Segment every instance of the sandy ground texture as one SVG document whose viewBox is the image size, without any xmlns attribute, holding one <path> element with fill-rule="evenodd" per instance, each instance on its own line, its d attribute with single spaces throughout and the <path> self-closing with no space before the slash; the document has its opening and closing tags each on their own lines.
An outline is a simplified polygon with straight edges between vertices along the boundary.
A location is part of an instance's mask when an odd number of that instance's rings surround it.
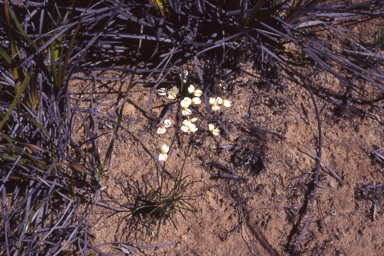
<svg viewBox="0 0 384 256">
<path fill-rule="evenodd" d="M 269 88 L 260 85 L 257 73 L 245 65 L 241 68 L 247 72 L 231 81 L 226 89 L 218 90 L 215 95 L 230 101 L 232 106 L 228 108 L 221 106 L 220 110 L 208 112 L 203 95 L 201 104 L 192 107 L 198 132 L 188 134 L 176 129 L 179 116 L 179 102 L 154 93 L 150 106 L 146 108 L 151 92 L 151 84 L 135 85 L 130 91 L 130 102 L 126 102 L 122 124 L 126 130 L 120 128 L 108 172 L 102 182 L 106 188 L 98 200 L 126 211 L 120 212 L 100 206 L 96 207 L 92 219 L 94 225 L 91 231 L 94 238 L 89 241 L 105 253 L 111 255 L 117 254 L 123 243 L 134 251 L 135 255 L 289 255 L 296 244 L 307 219 L 312 200 L 316 159 L 313 154 L 318 152 L 319 133 L 315 108 L 308 90 L 297 78 L 288 76 Z M 322 162 L 316 198 L 307 230 L 298 249 L 298 255 L 382 255 L 384 248 L 383 188 L 377 186 L 372 188 L 366 187 L 384 183 L 384 166 L 369 153 L 384 146 L 383 113 L 368 104 L 365 97 L 356 94 L 349 105 L 342 101 L 346 88 L 327 73 L 315 72 L 308 75 L 320 114 L 322 141 Z M 193 196 L 187 201 L 197 208 L 195 212 L 184 210 L 180 213 L 176 212 L 173 218 L 176 228 L 168 222 L 161 228 L 157 239 L 157 225 L 142 225 L 149 215 L 146 211 L 131 215 L 130 208 L 135 205 L 137 194 L 150 192 L 149 182 L 156 189 L 159 180 L 172 185 L 170 175 L 164 174 L 162 179 L 158 174 L 162 169 L 149 153 L 158 158 L 163 144 L 172 145 L 165 167 L 172 174 L 181 169 L 183 177 L 192 182 L 186 189 L 184 196 Z M 127 90 L 128 82 L 96 86 L 99 111 L 116 119 L 115 109 L 122 100 L 118 92 Z M 97 141 L 105 152 L 112 136 L 114 123 L 100 117 L 100 133 L 106 133 Z M 173 123 L 164 135 L 157 134 L 159 122 L 169 103 L 176 103 L 167 116 Z M 75 85 L 78 97 L 87 105 L 87 96 L 79 92 L 94 84 L 76 81 Z M 214 136 L 207 128 L 210 122 L 220 129 L 220 136 Z M 365 85 L 367 92 L 379 95 L 378 89 Z M 197 73 L 191 69 L 189 76 L 192 82 L 197 78 Z M 379 98 L 374 104 L 382 106 L 383 100 Z M 108 244 L 118 241 L 122 243 Z"/>
</svg>

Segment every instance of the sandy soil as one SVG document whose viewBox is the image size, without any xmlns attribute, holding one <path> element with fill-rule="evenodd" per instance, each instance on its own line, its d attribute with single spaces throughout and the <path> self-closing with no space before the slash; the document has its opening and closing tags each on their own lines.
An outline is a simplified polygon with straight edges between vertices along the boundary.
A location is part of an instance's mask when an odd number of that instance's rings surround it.
<svg viewBox="0 0 384 256">
<path fill-rule="evenodd" d="M 229 108 L 221 107 L 220 111 L 208 113 L 204 100 L 192 110 L 197 118 L 198 132 L 189 135 L 179 130 L 165 166 L 172 173 L 182 168 L 184 161 L 183 176 L 194 183 L 187 188 L 186 195 L 195 196 L 190 202 L 196 207 L 196 212 L 183 211 L 185 219 L 177 212 L 173 219 L 178 229 L 167 223 L 161 227 L 158 240 L 155 225 L 148 227 L 140 224 L 145 216 L 130 216 L 129 205 L 133 205 L 138 186 L 145 190 L 147 181 L 156 187 L 159 166 L 143 147 L 143 145 L 157 158 L 163 144 L 171 145 L 177 130 L 178 102 L 168 116 L 173 125 L 162 135 L 157 134 L 158 122 L 148 118 L 149 114 L 158 119 L 167 104 L 175 101 L 155 94 L 148 110 L 146 106 L 150 95 L 150 86 L 137 85 L 131 89 L 130 98 L 136 106 L 127 102 L 124 109 L 123 125 L 132 133 L 120 129 L 109 171 L 102 183 L 106 187 L 100 201 L 128 210 L 120 213 L 100 206 L 95 209 L 94 222 L 102 217 L 92 229 L 94 245 L 118 241 L 134 243 L 141 246 L 158 245 L 134 251 L 136 255 L 289 255 L 296 244 L 308 215 L 313 193 L 313 183 L 316 160 L 312 153 L 318 151 L 319 133 L 314 106 L 308 91 L 300 82 L 287 76 L 270 90 L 259 85 L 258 74 L 245 66 L 244 70 L 251 74 L 238 77 L 229 84 L 228 90 L 221 90 L 215 95 L 230 100 L 233 105 Z M 340 181 L 322 164 L 316 199 L 314 203 L 313 213 L 304 237 L 298 249 L 298 255 L 383 255 L 384 244 L 382 190 L 378 190 L 376 194 L 363 194 L 362 186 L 384 183 L 384 167 L 368 154 L 384 145 L 383 113 L 363 102 L 362 96 L 353 95 L 353 101 L 347 106 L 342 101 L 345 90 L 344 86 L 327 74 L 311 72 L 310 78 L 320 113 L 322 136 L 322 160 L 344 181 Z M 100 112 L 117 117 L 113 109 L 118 105 L 117 94 L 111 92 L 98 99 Z M 100 124 L 100 133 L 107 133 L 97 141 L 106 149 L 111 137 L 114 123 Z M 120 245 L 103 245 L 97 248 L 108 254 L 116 254 Z M 221 131 L 220 136 L 213 136 L 208 130 L 208 123 L 214 123 Z M 219 178 L 228 168 L 238 179 Z M 378 89 L 366 85 L 367 92 L 374 92 Z M 77 83 L 77 88 L 88 87 L 88 83 Z M 197 74 L 191 69 L 190 79 L 197 78 Z M 107 90 L 99 87 L 98 96 Z M 126 89 L 127 83 L 122 83 L 122 92 Z M 382 98 L 376 104 L 383 106 Z M 144 114 L 138 107 L 149 112 Z"/>
</svg>

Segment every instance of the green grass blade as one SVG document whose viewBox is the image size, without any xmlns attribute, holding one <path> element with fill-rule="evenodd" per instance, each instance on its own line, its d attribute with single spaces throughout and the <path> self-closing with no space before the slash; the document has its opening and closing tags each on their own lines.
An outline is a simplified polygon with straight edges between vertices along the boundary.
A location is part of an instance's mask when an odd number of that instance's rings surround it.
<svg viewBox="0 0 384 256">
<path fill-rule="evenodd" d="M 166 8 L 167 4 L 167 1 L 165 0 L 151 0 L 152 2 L 152 3 L 156 5 L 158 10 L 161 12 L 162 16 L 165 16 L 165 13 L 168 13 L 169 11 L 167 7 Z"/>
<path fill-rule="evenodd" d="M 0 47 L 0 56 L 10 65 L 12 64 L 10 56 L 6 53 L 4 49 Z"/>
<path fill-rule="evenodd" d="M 254 19 L 256 15 L 259 11 L 260 9 L 264 4 L 266 0 L 259 0 L 255 5 L 254 7 L 247 17 L 244 21 L 241 27 L 241 30 L 244 30 L 247 25 Z"/>
<path fill-rule="evenodd" d="M 56 60 L 58 53 L 59 49 L 57 47 L 56 49 L 58 42 L 56 41 L 50 45 L 50 55 L 51 57 L 50 61 L 51 67 L 51 71 L 53 78 L 54 85 L 57 87 L 59 86 L 58 81 L 58 76 L 57 71 Z M 59 40 L 59 39 L 60 38 L 56 39 Z"/>
<path fill-rule="evenodd" d="M 17 18 L 11 9 L 9 9 L 9 11 L 19 31 L 22 35 L 27 36 L 27 35 L 21 25 Z"/>
<path fill-rule="evenodd" d="M 98 172 L 100 173 L 105 167 L 108 161 L 111 156 L 113 148 L 114 142 L 117 136 L 117 133 L 121 125 L 122 118 L 123 114 L 124 107 L 125 105 L 125 101 L 124 101 L 120 109 L 118 116 L 118 118 L 115 131 L 114 130 L 114 135 L 108 148 L 104 161 L 102 165 L 99 164 L 98 166 Z M 130 82 L 127 89 L 125 95 L 125 99 L 128 95 L 128 93 L 130 89 L 132 86 L 136 72 L 137 71 L 134 71 L 131 77 Z M 101 162 L 99 157 L 98 156 L 98 161 L 99 163 Z"/>
<path fill-rule="evenodd" d="M 33 106 L 34 109 L 36 109 L 38 105 L 38 91 L 37 80 L 37 76 L 33 76 L 30 85 L 30 94 L 32 102 L 31 103 L 31 107 Z M 39 67 L 41 63 L 39 59 L 37 62 L 37 63 L 36 69 L 39 70 L 41 69 Z M 40 56 L 38 56 L 38 60 L 39 58 L 40 60 Z"/>
<path fill-rule="evenodd" d="M 60 81 L 60 88 L 64 84 L 67 71 L 67 67 L 70 57 L 75 40 L 80 29 L 80 26 L 85 15 L 92 2 L 92 0 L 90 0 L 90 1 L 86 9 L 80 19 L 72 36 L 67 49 L 64 59 L 64 64 L 65 64 L 62 68 L 61 76 Z M 74 2 L 74 6 L 78 5 L 77 4 L 77 0 L 75 4 Z"/>
<path fill-rule="evenodd" d="M 47 134 L 48 134 L 48 132 L 44 126 L 43 126 L 34 119 L 28 115 L 24 113 L 26 115 L 23 115 L 36 125 L 40 128 Z"/>
<path fill-rule="evenodd" d="M 32 73 L 30 73 L 24 80 L 22 84 L 20 89 L 16 95 L 7 113 L 4 117 L 1 123 L 0 124 L 0 130 L 6 122 L 11 113 L 18 102 L 30 79 L 32 75 Z"/>
<path fill-rule="evenodd" d="M 43 202 L 42 200 L 32 211 L 28 219 L 28 221 L 26 227 L 24 231 L 24 237 L 25 237 L 29 227 L 32 219 L 41 206 Z M 23 241 L 21 244 L 17 255 L 20 255 L 22 253 L 23 245 Z"/>
</svg>

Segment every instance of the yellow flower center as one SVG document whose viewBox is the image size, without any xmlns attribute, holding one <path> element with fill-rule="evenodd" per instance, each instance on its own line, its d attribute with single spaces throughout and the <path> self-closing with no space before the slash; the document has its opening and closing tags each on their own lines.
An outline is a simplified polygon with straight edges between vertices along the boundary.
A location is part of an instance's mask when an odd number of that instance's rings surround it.
<svg viewBox="0 0 384 256">
<path fill-rule="evenodd" d="M 166 124 L 164 124 L 160 127 L 163 129 L 165 129 L 166 128 Z"/>
<path fill-rule="evenodd" d="M 163 150 L 161 152 L 162 155 L 165 155 L 167 153 L 165 152 L 167 151 Z"/>
</svg>

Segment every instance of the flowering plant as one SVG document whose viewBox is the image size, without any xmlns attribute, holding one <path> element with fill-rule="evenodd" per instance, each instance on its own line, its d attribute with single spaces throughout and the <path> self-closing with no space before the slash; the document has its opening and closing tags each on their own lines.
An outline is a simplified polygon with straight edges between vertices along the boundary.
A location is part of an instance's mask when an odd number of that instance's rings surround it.
<svg viewBox="0 0 384 256">
<path fill-rule="evenodd" d="M 191 99 L 187 97 L 185 97 L 180 103 L 180 105 L 182 109 L 182 115 L 187 116 L 192 114 L 192 111 L 189 109 L 188 108 L 191 104 Z"/>
<path fill-rule="evenodd" d="M 166 144 L 164 144 L 161 149 L 161 152 L 159 156 L 159 161 L 166 161 L 168 157 L 167 152 L 168 154 L 169 148 Z"/>
<path fill-rule="evenodd" d="M 188 88 L 189 93 L 193 94 L 195 97 L 200 97 L 202 95 L 202 91 L 198 89 L 196 91 L 195 88 L 193 85 L 190 85 Z"/>
<path fill-rule="evenodd" d="M 213 124 L 209 124 L 209 129 L 212 133 L 213 135 L 217 136 L 221 133 L 220 132 L 219 128 L 215 128 Z"/>
<path fill-rule="evenodd" d="M 171 121 L 169 119 L 165 119 L 167 120 L 164 120 L 164 123 L 161 125 L 162 126 L 158 128 L 157 131 L 158 134 L 164 134 L 166 132 L 166 128 L 169 128 L 171 125 Z"/>
<path fill-rule="evenodd" d="M 217 111 L 221 109 L 220 108 L 219 104 L 220 104 L 216 98 L 211 98 L 210 97 L 209 102 L 213 111 Z"/>
<path fill-rule="evenodd" d="M 181 130 L 188 133 L 193 132 L 195 132 L 199 129 L 193 124 L 191 123 L 187 124 L 189 123 L 184 123 L 185 121 L 183 122 L 183 126 L 181 126 Z"/>
</svg>

